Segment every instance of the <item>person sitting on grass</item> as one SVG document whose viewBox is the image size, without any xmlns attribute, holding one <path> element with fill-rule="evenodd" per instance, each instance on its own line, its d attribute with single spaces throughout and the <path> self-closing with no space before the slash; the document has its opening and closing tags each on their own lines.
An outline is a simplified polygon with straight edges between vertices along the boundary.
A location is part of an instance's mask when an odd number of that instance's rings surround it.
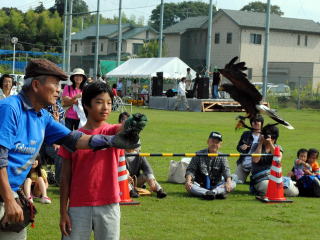
<svg viewBox="0 0 320 240">
<path fill-rule="evenodd" d="M 230 170 L 228 161 L 226 157 L 195 156 L 191 160 L 186 170 L 185 179 L 186 177 L 185 186 L 187 192 L 194 196 L 201 197 L 207 200 L 222 199 L 226 199 L 227 192 L 230 192 L 236 188 L 236 184 L 231 178 Z M 207 141 L 208 148 L 196 152 L 205 154 L 212 153 L 219 153 L 218 151 L 222 144 L 222 135 L 218 132 L 211 132 Z"/>
<path fill-rule="evenodd" d="M 302 176 L 297 182 L 297 186 L 298 186 L 300 192 L 300 196 L 316 197 L 320 197 L 320 180 L 319 165 L 317 161 L 319 155 L 319 151 L 316 149 L 312 148 L 308 150 L 307 157 L 307 162 L 310 166 L 310 171 Z"/>
<path fill-rule="evenodd" d="M 24 192 L 28 200 L 33 203 L 33 197 L 40 197 L 40 202 L 44 204 L 50 204 L 51 200 L 47 195 L 48 184 L 47 175 L 46 171 L 41 167 L 41 159 L 39 154 L 33 163 L 32 167 L 24 183 Z"/>
<path fill-rule="evenodd" d="M 274 151 L 277 145 L 279 146 L 282 152 L 281 146 L 276 144 L 279 136 L 279 129 L 275 125 L 277 124 L 269 124 L 262 128 L 262 132 L 259 138 L 258 146 L 253 154 L 273 154 L 270 156 L 258 156 L 252 157 L 252 169 L 251 171 L 252 175 L 250 181 L 250 188 L 251 192 L 257 195 L 261 196 L 265 196 L 268 187 L 270 172 L 272 165 Z M 298 188 L 296 187 L 291 179 L 287 177 L 283 177 L 284 185 L 284 195 L 290 197 L 298 196 L 299 192 Z"/>
<path fill-rule="evenodd" d="M 311 171 L 312 171 L 311 167 L 307 162 L 307 156 L 308 150 L 304 148 L 302 148 L 298 150 L 297 155 L 297 159 L 295 159 L 293 168 L 292 169 L 287 175 L 289 178 L 290 176 L 292 180 L 295 181 L 299 180 L 303 175 L 312 175 Z"/>
<path fill-rule="evenodd" d="M 126 163 L 129 175 L 129 178 L 128 176 L 129 182 L 130 196 L 135 198 L 139 197 L 139 196 L 138 192 L 134 189 L 135 185 L 138 187 L 144 187 L 145 182 L 146 184 L 147 182 L 152 192 L 156 192 L 157 196 L 157 198 L 164 198 L 168 195 L 167 194 L 156 180 L 151 166 L 145 157 L 137 156 L 129 156 L 131 157 L 126 157 Z M 139 148 L 130 150 L 126 150 L 126 153 L 139 153 L 140 151 L 140 146 Z M 135 180 L 136 178 L 136 183 L 134 182 Z"/>
<path fill-rule="evenodd" d="M 237 146 L 237 151 L 243 154 L 246 154 L 254 152 L 258 144 L 260 133 L 263 126 L 264 120 L 262 116 L 261 115 L 257 115 L 256 117 L 250 119 L 250 123 L 253 130 L 243 132 Z M 241 156 L 237 161 L 237 165 L 236 174 L 238 178 L 238 182 L 236 183 L 241 183 L 241 184 L 245 183 L 251 171 L 252 161 L 252 157 L 250 156 L 244 156 L 246 157 Z"/>
</svg>

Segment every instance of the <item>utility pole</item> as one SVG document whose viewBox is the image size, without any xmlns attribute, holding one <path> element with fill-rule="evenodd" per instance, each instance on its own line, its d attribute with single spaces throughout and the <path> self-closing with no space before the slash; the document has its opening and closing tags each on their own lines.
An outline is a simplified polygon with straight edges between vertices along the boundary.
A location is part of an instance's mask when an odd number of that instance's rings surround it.
<svg viewBox="0 0 320 240">
<path fill-rule="evenodd" d="M 267 91 L 268 73 L 268 56 L 269 38 L 270 19 L 270 11 L 271 5 L 270 1 L 272 0 L 268 0 L 267 5 L 266 13 L 266 17 L 265 36 L 264 50 L 263 65 L 263 98 L 266 102 L 267 98 Z"/>
<path fill-rule="evenodd" d="M 213 0 L 210 0 L 209 10 L 208 23 L 208 28 L 207 45 L 206 62 L 206 72 L 205 74 L 208 78 L 210 69 L 211 61 L 211 51 L 212 33 L 212 16 Z"/>
<path fill-rule="evenodd" d="M 121 58 L 122 42 L 122 0 L 119 0 L 119 7 L 118 24 L 118 40 L 117 47 L 118 45 L 117 54 L 117 66 L 121 65 L 120 64 Z"/>
<path fill-rule="evenodd" d="M 62 67 L 65 72 L 66 69 L 66 42 L 67 26 L 67 4 L 68 0 L 65 0 L 64 3 L 64 23 L 63 40 L 63 60 Z"/>
<path fill-rule="evenodd" d="M 13 61 L 12 70 L 12 74 L 16 73 L 15 72 L 15 50 L 16 52 L 15 48 L 18 41 L 18 38 L 17 37 L 13 37 L 12 36 L 11 41 L 13 44 Z"/>
<path fill-rule="evenodd" d="M 70 74 L 70 63 L 71 47 L 71 40 L 72 24 L 72 12 L 73 4 L 73 0 L 69 0 L 69 22 L 68 41 L 67 48 L 68 46 L 67 53 L 68 51 L 67 58 L 67 67 L 66 65 L 67 74 Z"/>
<path fill-rule="evenodd" d="M 98 55 L 99 47 L 99 33 L 100 15 L 99 13 L 100 9 L 100 0 L 97 0 L 97 17 L 96 22 L 97 20 L 96 27 L 96 37 L 95 54 L 94 66 L 95 72 L 94 70 L 95 76 L 97 76 L 98 72 L 98 57 L 99 53 Z"/>
<path fill-rule="evenodd" d="M 163 23 L 164 7 L 164 0 L 161 0 L 160 16 L 160 28 L 159 43 L 159 50 L 158 57 L 161 58 L 162 56 L 162 50 L 163 46 L 162 48 L 163 42 L 162 43 L 163 39 Z"/>
</svg>

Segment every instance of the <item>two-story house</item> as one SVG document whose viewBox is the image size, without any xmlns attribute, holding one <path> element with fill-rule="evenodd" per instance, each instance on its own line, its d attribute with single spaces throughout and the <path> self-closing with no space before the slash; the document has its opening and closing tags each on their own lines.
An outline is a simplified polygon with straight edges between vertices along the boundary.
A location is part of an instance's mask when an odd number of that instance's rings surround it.
<svg viewBox="0 0 320 240">
<path fill-rule="evenodd" d="M 270 20 L 269 48 L 268 57 L 268 76 L 269 82 L 276 83 L 285 83 L 295 88 L 300 80 L 303 85 L 312 84 L 314 89 L 318 88 L 320 80 L 320 24 L 310 20 L 281 17 L 277 15 L 271 15 Z M 263 62 L 265 35 L 265 13 L 260 13 L 221 9 L 213 16 L 212 33 L 211 64 L 211 70 L 215 67 L 223 67 L 233 56 L 239 56 L 241 61 L 246 61 L 248 68 L 248 76 L 250 80 L 258 82 L 262 81 L 263 77 Z M 184 20 L 193 21 L 198 23 L 196 27 L 184 25 L 186 29 L 175 33 L 169 30 L 177 27 L 178 24 L 183 25 L 183 21 L 166 29 L 166 42 L 167 46 L 178 45 L 170 42 L 179 39 L 180 52 L 177 56 L 177 51 L 171 52 L 168 46 L 168 56 L 174 54 L 190 65 L 197 69 L 202 66 L 205 61 L 206 55 L 207 30 L 208 19 L 199 21 L 200 17 Z M 193 54 L 196 50 L 201 55 L 196 62 Z M 183 39 L 189 34 L 194 37 L 188 39 L 189 43 Z M 186 56 L 181 53 L 186 52 L 191 54 Z M 205 34 L 205 40 L 202 38 Z"/>
<path fill-rule="evenodd" d="M 88 73 L 93 72 L 95 51 L 96 47 L 96 26 L 91 26 L 83 30 L 72 35 L 71 42 L 71 69 L 77 67 L 81 67 Z M 130 24 L 122 24 L 122 38 L 121 55 L 122 57 L 129 56 L 129 57 L 137 55 L 140 51 L 144 43 L 157 38 L 159 34 L 154 29 L 148 26 L 134 26 Z M 99 44 L 98 48 L 99 60 L 117 60 L 118 34 L 118 24 L 101 24 L 99 31 Z"/>
</svg>

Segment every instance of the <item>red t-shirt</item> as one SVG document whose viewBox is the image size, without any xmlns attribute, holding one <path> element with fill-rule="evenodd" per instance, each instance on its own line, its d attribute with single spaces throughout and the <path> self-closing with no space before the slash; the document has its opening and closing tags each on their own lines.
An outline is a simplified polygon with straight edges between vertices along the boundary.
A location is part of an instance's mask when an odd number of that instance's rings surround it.
<svg viewBox="0 0 320 240">
<path fill-rule="evenodd" d="M 120 195 L 118 179 L 118 164 L 120 156 L 124 157 L 124 152 L 122 149 L 112 148 L 108 148 L 103 150 L 95 151 L 87 149 L 85 150 L 77 150 L 72 153 L 68 151 L 64 148 L 60 146 L 59 155 L 64 158 L 72 161 L 72 172 L 69 199 L 69 207 L 92 206 L 98 206 L 120 202 Z M 99 128 L 92 130 L 80 129 L 78 130 L 88 135 L 104 134 L 105 135 L 115 135 L 118 129 L 122 125 L 118 124 L 109 124 L 107 123 Z"/>
</svg>

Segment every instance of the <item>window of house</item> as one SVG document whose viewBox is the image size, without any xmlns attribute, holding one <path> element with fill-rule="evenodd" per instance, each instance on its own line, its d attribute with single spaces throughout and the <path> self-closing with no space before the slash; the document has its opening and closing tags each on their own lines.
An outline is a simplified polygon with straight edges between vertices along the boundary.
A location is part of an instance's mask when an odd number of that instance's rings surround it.
<svg viewBox="0 0 320 240">
<path fill-rule="evenodd" d="M 143 45 L 142 43 L 133 43 L 133 54 L 136 55 L 137 55 L 141 52 Z"/>
<path fill-rule="evenodd" d="M 232 33 L 227 33 L 227 37 L 226 42 L 227 44 L 231 44 L 232 42 Z"/>
<path fill-rule="evenodd" d="M 300 45 L 301 37 L 302 36 L 298 35 L 297 40 L 297 45 L 299 46 Z"/>
<path fill-rule="evenodd" d="M 308 46 L 308 37 L 309 36 L 305 35 L 305 46 Z"/>
<path fill-rule="evenodd" d="M 77 52 L 77 44 L 75 44 L 74 49 L 75 52 Z"/>
<path fill-rule="evenodd" d="M 254 34 L 250 34 L 250 43 L 255 44 L 261 44 L 261 40 L 262 36 L 261 34 L 256 34 L 252 33 Z"/>
<path fill-rule="evenodd" d="M 215 33 L 215 37 L 214 42 L 215 44 L 219 44 L 220 42 L 220 33 Z"/>
<path fill-rule="evenodd" d="M 96 43 L 94 42 L 90 43 L 92 44 L 91 47 L 91 52 L 94 53 L 95 53 L 95 47 Z"/>
<path fill-rule="evenodd" d="M 103 52 L 104 46 L 102 42 L 100 46 L 100 51 Z"/>
</svg>

